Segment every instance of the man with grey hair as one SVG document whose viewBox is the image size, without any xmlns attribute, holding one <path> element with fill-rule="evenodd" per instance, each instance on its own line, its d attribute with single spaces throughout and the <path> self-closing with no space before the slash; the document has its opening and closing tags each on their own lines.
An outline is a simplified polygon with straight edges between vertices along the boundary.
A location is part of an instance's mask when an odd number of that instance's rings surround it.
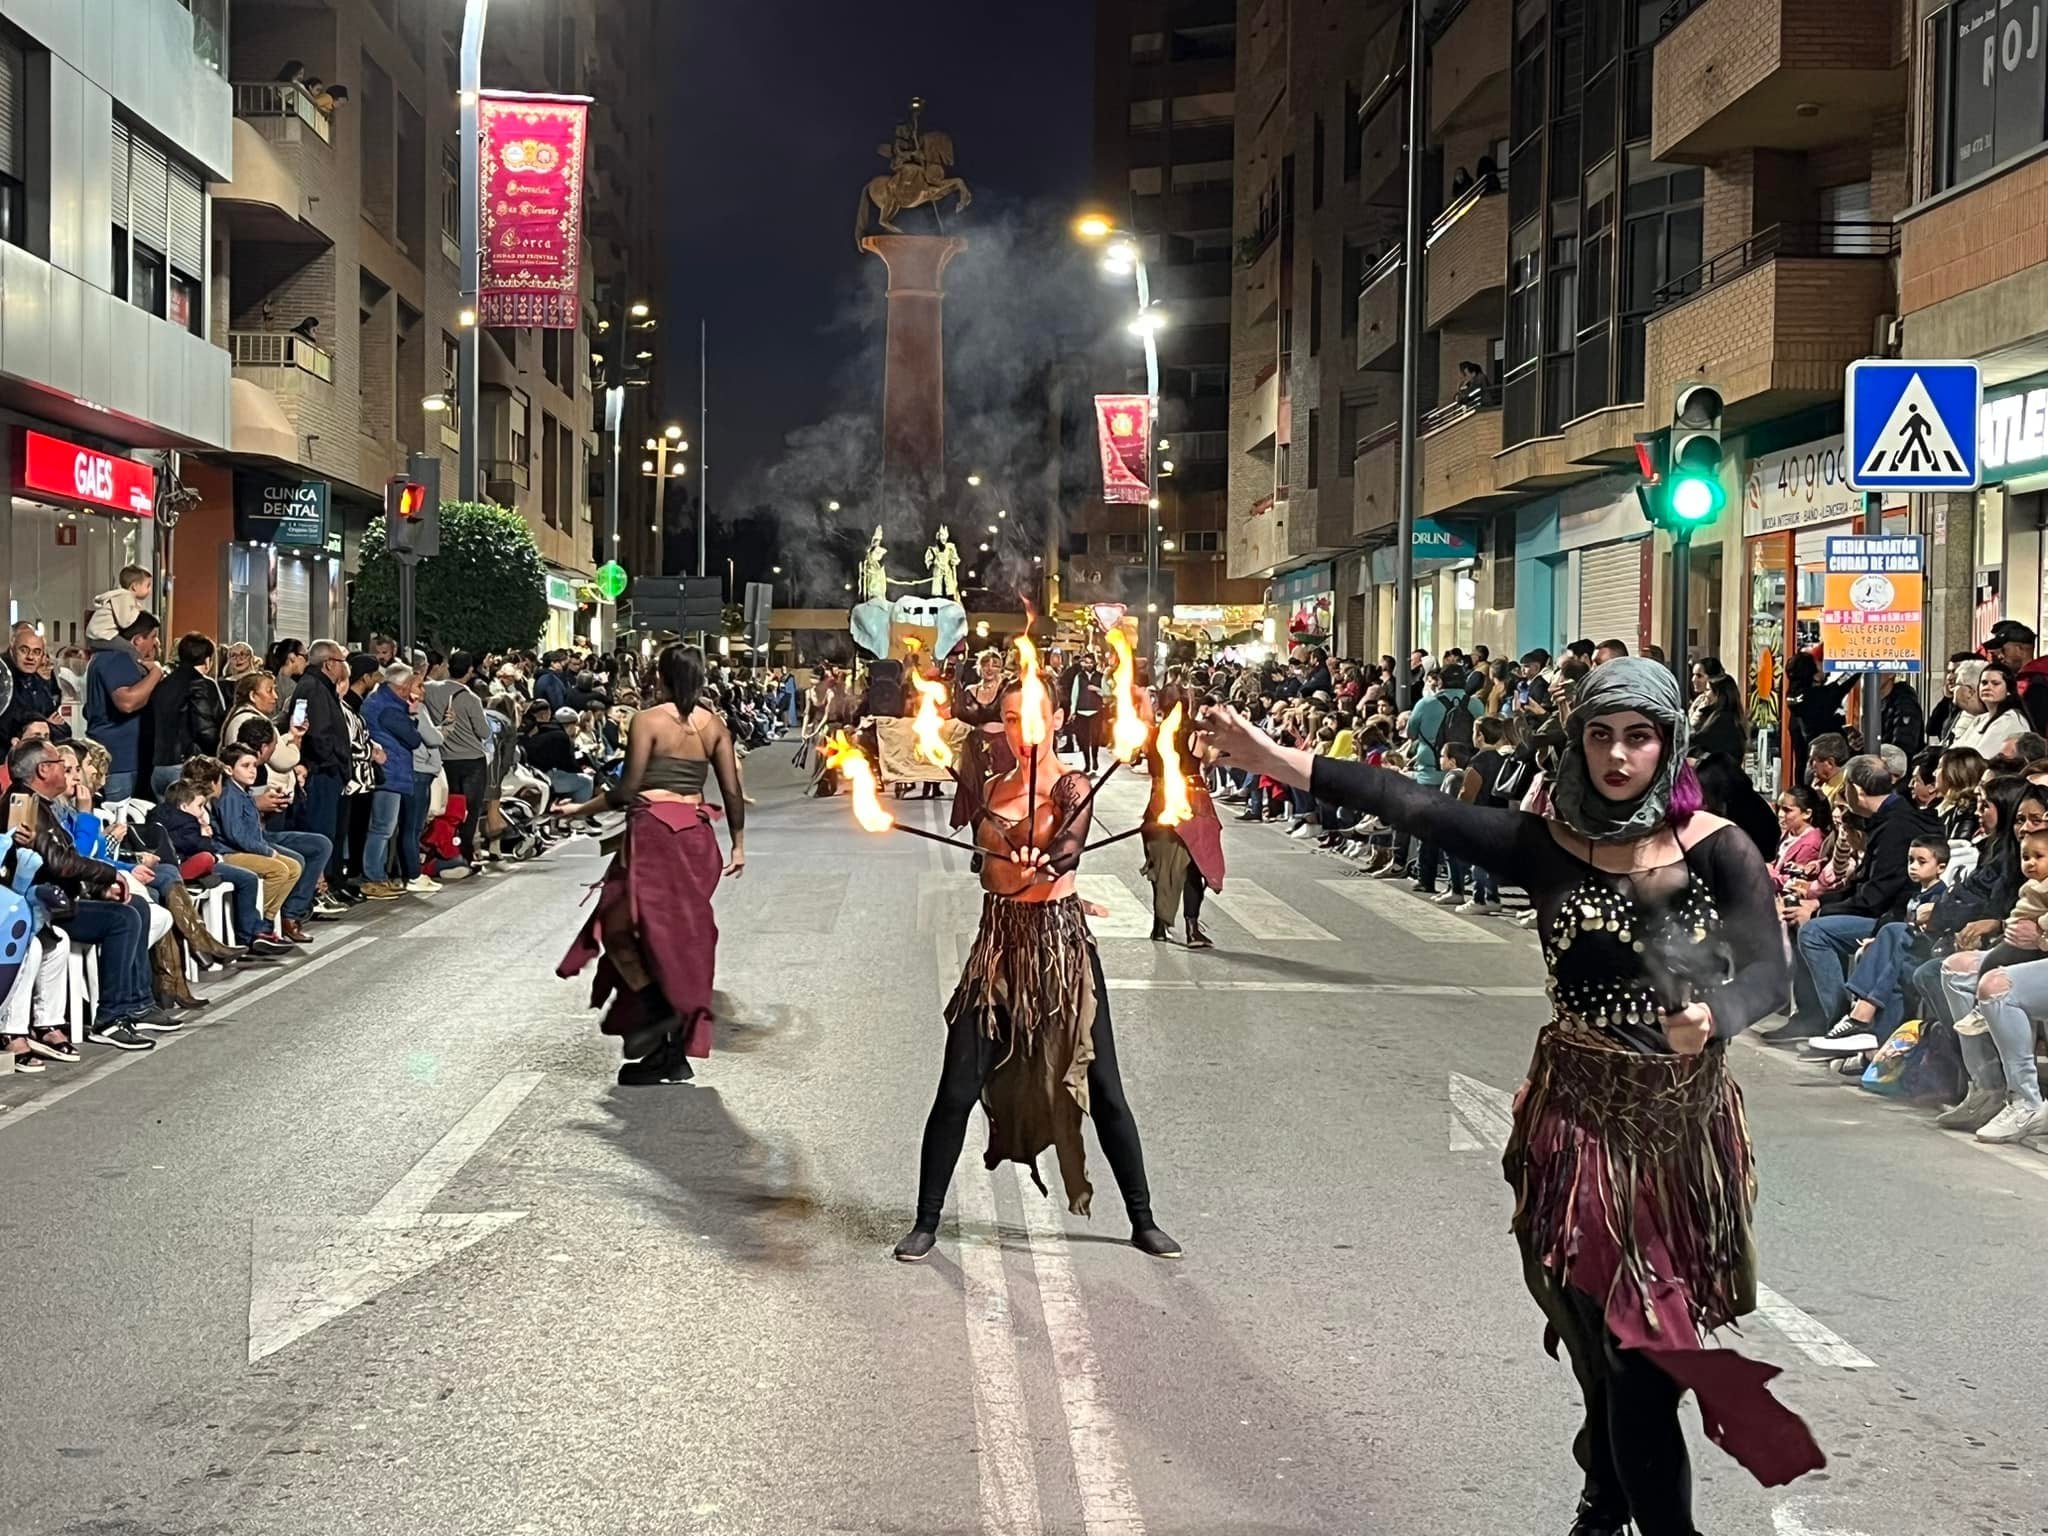
<svg viewBox="0 0 2048 1536">
<path fill-rule="evenodd" d="M 306 771 L 303 805 L 304 829 L 328 838 L 332 846 L 327 872 L 329 889 L 327 903 L 315 909 L 323 916 L 337 915 L 345 882 L 343 875 L 348 832 L 342 816 L 347 776 L 351 765 L 351 740 L 341 695 L 350 680 L 346 648 L 333 639 L 318 639 L 308 648 L 307 664 L 294 698 L 293 711 L 304 708 L 305 735 L 300 743 L 300 760 Z"/>
<path fill-rule="evenodd" d="M 1840 813 L 1860 819 L 1865 833 L 1864 854 L 1850 879 L 1819 903 L 1814 915 L 1800 925 L 1794 951 L 1793 983 L 1794 1007 L 1789 1025 L 1768 1038 L 1779 1044 L 1793 1044 L 1829 1030 L 1847 1010 L 1846 966 L 1860 944 L 1885 923 L 1903 920 L 1912 882 L 1907 870 L 1911 847 L 1916 838 L 1943 836 L 1940 820 L 1894 791 L 1895 775 L 1880 756 L 1866 754 L 1849 758 L 1841 770 Z"/>
<path fill-rule="evenodd" d="M 1879 754 L 1886 768 L 1892 775 L 1895 786 L 1903 784 L 1910 770 L 1910 761 L 1905 750 L 1887 741 L 1879 748 Z"/>
</svg>

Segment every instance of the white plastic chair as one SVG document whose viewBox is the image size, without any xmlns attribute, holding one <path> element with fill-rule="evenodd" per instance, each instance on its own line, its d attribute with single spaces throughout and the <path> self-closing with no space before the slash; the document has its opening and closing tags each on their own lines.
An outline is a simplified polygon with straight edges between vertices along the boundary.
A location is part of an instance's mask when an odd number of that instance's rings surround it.
<svg viewBox="0 0 2048 1536">
<path fill-rule="evenodd" d="M 99 979 L 95 947 L 72 938 L 67 967 L 67 1013 L 73 1047 L 83 1043 L 86 1029 L 99 998 Z"/>
<path fill-rule="evenodd" d="M 127 825 L 139 825 L 156 809 L 152 802 L 131 797 L 125 800 L 105 803 L 98 807 L 100 813 Z"/>
</svg>

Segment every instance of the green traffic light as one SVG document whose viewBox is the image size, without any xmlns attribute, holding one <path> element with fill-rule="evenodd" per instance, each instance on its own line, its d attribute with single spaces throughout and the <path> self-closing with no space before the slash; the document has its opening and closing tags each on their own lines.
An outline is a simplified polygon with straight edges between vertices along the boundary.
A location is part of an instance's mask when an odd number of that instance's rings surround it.
<svg viewBox="0 0 2048 1536">
<path fill-rule="evenodd" d="M 1672 481 L 1669 496 L 1669 507 L 1674 518 L 1681 523 L 1697 524 L 1709 521 L 1720 511 L 1725 502 L 1725 494 L 1717 479 L 1682 475 Z"/>
</svg>

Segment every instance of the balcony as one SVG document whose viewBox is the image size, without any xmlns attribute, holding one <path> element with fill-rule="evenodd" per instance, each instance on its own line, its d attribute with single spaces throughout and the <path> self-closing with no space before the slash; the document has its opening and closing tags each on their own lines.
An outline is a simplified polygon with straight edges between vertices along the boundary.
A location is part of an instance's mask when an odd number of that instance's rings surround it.
<svg viewBox="0 0 2048 1536">
<path fill-rule="evenodd" d="M 487 487 L 487 493 L 492 499 L 509 506 L 516 503 L 519 494 L 530 486 L 530 468 L 527 462 L 517 459 L 490 459 L 482 462 L 479 469 Z"/>
<path fill-rule="evenodd" d="M 1277 313 L 1281 283 L 1279 224 L 1275 221 L 1265 228 L 1242 237 L 1239 243 L 1240 284 L 1244 295 L 1246 323 L 1255 325 L 1268 321 Z"/>
<path fill-rule="evenodd" d="M 1277 363 L 1268 362 L 1261 370 L 1250 392 L 1237 408 L 1236 449 L 1242 453 L 1251 453 L 1271 444 L 1277 436 L 1281 393 Z"/>
<path fill-rule="evenodd" d="M 1398 206 L 1405 196 L 1404 173 L 1406 165 L 1406 95 L 1402 78 L 1390 75 L 1361 109 L 1359 131 L 1361 135 L 1359 197 L 1364 203 Z"/>
<path fill-rule="evenodd" d="M 1836 222 L 1779 225 L 1757 233 L 1658 291 L 1646 328 L 1646 401 L 1668 403 L 1678 382 L 1701 377 L 1723 391 L 1726 428 L 1733 430 L 1808 405 L 1839 400 L 1846 364 L 1871 352 L 1877 317 L 1894 309 L 1889 264 L 1898 244 L 1891 224 Z"/>
<path fill-rule="evenodd" d="M 1456 400 L 1425 413 L 1420 421 L 1420 456 L 1416 516 L 1431 516 L 1497 500 L 1492 461 L 1501 448 L 1501 414 L 1498 390 L 1488 385 L 1476 399 Z M 1399 479 L 1399 424 L 1395 421 L 1359 439 L 1355 449 L 1352 521 L 1352 539 L 1361 539 L 1395 523 L 1398 513 Z"/>
<path fill-rule="evenodd" d="M 1365 273 L 1356 301 L 1357 306 L 1356 367 L 1361 370 L 1392 366 L 1397 359 L 1401 338 L 1401 249 L 1397 246 Z"/>
<path fill-rule="evenodd" d="M 274 143 L 298 144 L 309 137 L 330 144 L 332 135 L 331 117 L 301 85 L 285 82 L 266 81 L 262 82 L 237 82 L 232 84 L 234 117 L 252 124 L 259 136 Z"/>
<path fill-rule="evenodd" d="M 1429 112 L 1432 141 L 1454 130 L 1507 122 L 1509 50 L 1512 29 L 1510 0 L 1452 0 L 1431 26 Z"/>
<path fill-rule="evenodd" d="M 1663 32 L 1654 49 L 1652 155 L 1659 160 L 1704 162 L 1741 149 L 1804 150 L 1868 134 L 1875 113 L 1906 105 L 1906 75 L 1896 59 L 1898 33 L 1893 6 L 1883 0 L 1847 0 L 1819 9 L 1808 0 L 1677 0 L 1663 15 Z"/>
<path fill-rule="evenodd" d="M 1476 322 L 1493 334 L 1499 334 L 1507 257 L 1507 198 L 1497 185 L 1480 183 L 1448 206 L 1431 227 L 1427 237 L 1425 320 L 1430 329 Z"/>
<path fill-rule="evenodd" d="M 283 152 L 249 120 L 237 118 L 232 125 L 233 179 L 209 184 L 219 228 L 233 239 L 253 239 L 288 244 L 328 244 L 328 237 L 308 219 L 309 202 L 294 154 Z"/>
<path fill-rule="evenodd" d="M 232 365 L 238 375 L 246 372 L 252 377 L 265 374 L 303 375 L 331 386 L 334 366 L 332 355 L 317 344 L 294 332 L 256 331 L 230 331 L 228 339 Z"/>
</svg>

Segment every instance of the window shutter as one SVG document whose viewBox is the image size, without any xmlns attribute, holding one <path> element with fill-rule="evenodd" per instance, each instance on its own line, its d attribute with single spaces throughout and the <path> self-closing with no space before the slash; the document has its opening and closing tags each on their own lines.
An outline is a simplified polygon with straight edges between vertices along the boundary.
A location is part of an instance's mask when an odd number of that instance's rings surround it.
<svg viewBox="0 0 2048 1536">
<path fill-rule="evenodd" d="M 169 163 L 163 151 L 143 137 L 134 135 L 132 165 L 132 234 L 159 252 L 165 252 L 168 242 Z"/>
<path fill-rule="evenodd" d="M 181 165 L 171 165 L 167 211 L 168 241 L 165 252 L 171 265 L 194 279 L 204 276 L 205 234 L 205 194 L 200 179 Z"/>
<path fill-rule="evenodd" d="M 124 230 L 129 227 L 130 168 L 132 136 L 128 124 L 116 118 L 112 124 L 111 173 L 111 202 L 113 223 Z"/>
<path fill-rule="evenodd" d="M 1597 643 L 1609 638 L 1621 638 L 1634 648 L 1637 636 L 1641 590 L 1639 540 L 1632 540 L 1585 550 L 1581 557 L 1578 626 L 1572 638 L 1587 637 Z"/>
<path fill-rule="evenodd" d="M 25 180 L 24 164 L 25 150 L 24 76 L 25 66 L 23 52 L 12 45 L 0 44 L 0 172 L 18 181 Z"/>
</svg>

